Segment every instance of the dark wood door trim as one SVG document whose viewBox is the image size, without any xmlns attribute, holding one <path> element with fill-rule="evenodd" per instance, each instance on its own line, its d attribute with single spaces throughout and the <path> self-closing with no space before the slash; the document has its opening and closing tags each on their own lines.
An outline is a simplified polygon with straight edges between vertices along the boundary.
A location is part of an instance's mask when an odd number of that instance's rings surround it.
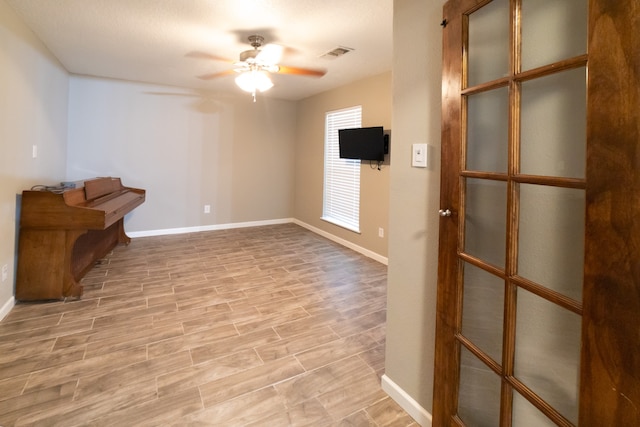
<svg viewBox="0 0 640 427">
<path fill-rule="evenodd" d="M 459 66 L 462 62 L 463 29 L 460 17 L 462 13 L 461 8 L 468 9 L 469 3 L 479 2 L 447 2 L 444 7 L 443 19 L 448 23 L 443 29 L 443 52 L 447 52 L 443 58 L 442 109 L 443 113 L 442 144 L 449 147 L 442 150 L 442 165 L 458 165 L 458 167 L 442 168 L 441 179 L 440 209 L 448 209 L 452 212 L 451 216 L 441 217 L 439 228 L 439 256 L 436 331 L 434 385 L 435 391 L 443 389 L 447 391 L 434 393 L 433 412 L 433 426 L 448 424 L 449 417 L 456 412 L 459 356 L 458 344 L 455 338 L 457 321 L 457 310 L 450 310 L 446 308 L 459 303 L 459 293 L 457 289 L 457 281 L 458 268 L 451 268 L 457 264 L 457 253 L 458 227 L 460 205 L 460 183 L 458 179 L 460 161 L 461 127 L 456 125 L 461 121 L 462 110 L 460 92 L 463 84 Z"/>
<path fill-rule="evenodd" d="M 640 4 L 635 0 L 590 0 L 589 45 L 587 156 L 587 198 L 585 254 L 585 272 L 583 298 L 583 347 L 581 363 L 580 426 L 623 426 L 640 425 L 640 30 Z"/>
</svg>

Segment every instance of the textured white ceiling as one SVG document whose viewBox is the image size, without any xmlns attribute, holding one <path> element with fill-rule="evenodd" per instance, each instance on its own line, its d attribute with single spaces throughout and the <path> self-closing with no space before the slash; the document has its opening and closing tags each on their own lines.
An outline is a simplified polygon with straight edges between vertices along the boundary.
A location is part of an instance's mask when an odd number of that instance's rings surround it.
<svg viewBox="0 0 640 427">
<path fill-rule="evenodd" d="M 281 65 L 328 70 L 322 78 L 278 74 L 273 76 L 275 87 L 263 95 L 284 99 L 297 100 L 366 77 L 390 70 L 392 57 L 392 20 L 393 0 L 6 0 L 70 73 L 168 85 L 212 91 L 239 91 L 231 75 L 208 81 L 200 80 L 197 76 L 226 70 L 232 67 L 231 63 L 185 56 L 190 52 L 201 51 L 236 61 L 241 51 L 249 49 L 247 37 L 256 33 L 265 37 L 265 43 L 276 43 L 287 47 Z M 322 55 L 339 46 L 354 48 L 352 52 L 335 59 L 320 58 Z"/>
</svg>

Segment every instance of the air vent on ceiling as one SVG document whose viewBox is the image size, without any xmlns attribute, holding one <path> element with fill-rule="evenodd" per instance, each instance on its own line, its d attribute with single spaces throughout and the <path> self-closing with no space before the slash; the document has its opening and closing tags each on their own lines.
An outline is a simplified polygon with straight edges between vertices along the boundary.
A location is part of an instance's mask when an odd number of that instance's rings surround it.
<svg viewBox="0 0 640 427">
<path fill-rule="evenodd" d="M 321 54 L 321 58 L 334 59 L 354 50 L 353 48 L 338 46 L 332 50 L 322 55 Z"/>
</svg>

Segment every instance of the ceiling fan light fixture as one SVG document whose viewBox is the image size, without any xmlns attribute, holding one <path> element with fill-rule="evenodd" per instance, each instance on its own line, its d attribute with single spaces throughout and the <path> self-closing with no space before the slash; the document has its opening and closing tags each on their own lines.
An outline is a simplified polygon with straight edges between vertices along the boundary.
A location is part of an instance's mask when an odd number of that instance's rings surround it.
<svg viewBox="0 0 640 427">
<path fill-rule="evenodd" d="M 255 94 L 256 91 L 263 92 L 268 90 L 273 87 L 273 83 L 265 71 L 251 70 L 239 74 L 235 79 L 236 84 L 244 91 Z"/>
</svg>

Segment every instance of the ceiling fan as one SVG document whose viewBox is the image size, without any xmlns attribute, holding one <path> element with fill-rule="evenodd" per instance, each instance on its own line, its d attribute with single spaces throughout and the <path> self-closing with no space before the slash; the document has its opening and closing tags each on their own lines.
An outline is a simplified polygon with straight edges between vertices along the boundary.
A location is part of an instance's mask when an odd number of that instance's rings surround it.
<svg viewBox="0 0 640 427">
<path fill-rule="evenodd" d="M 189 52 L 187 56 L 227 62 L 232 63 L 234 68 L 220 72 L 202 75 L 197 78 L 208 80 L 237 73 L 236 83 L 240 88 L 253 94 L 254 100 L 256 91 L 262 92 L 271 88 L 273 84 L 269 76 L 270 73 L 290 74 L 317 77 L 322 77 L 327 71 L 279 65 L 285 47 L 275 44 L 267 44 L 263 46 L 264 37 L 257 35 L 248 36 L 249 43 L 253 48 L 240 53 L 238 62 L 203 52 Z"/>
</svg>

